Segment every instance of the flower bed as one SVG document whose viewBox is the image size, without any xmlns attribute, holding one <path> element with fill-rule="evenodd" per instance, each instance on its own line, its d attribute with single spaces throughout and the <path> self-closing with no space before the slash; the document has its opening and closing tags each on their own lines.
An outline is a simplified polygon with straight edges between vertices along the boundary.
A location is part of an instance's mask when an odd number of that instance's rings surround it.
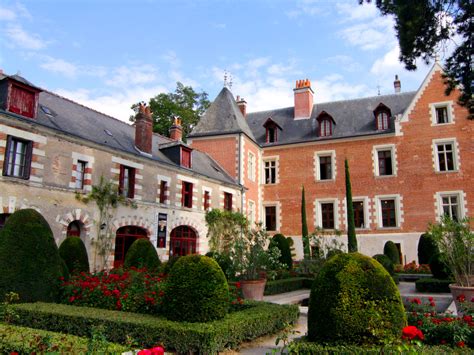
<svg viewBox="0 0 474 355">
<path fill-rule="evenodd" d="M 38 303 L 32 304 L 17 304 L 9 306 L 18 316 L 11 321 L 18 325 L 26 325 L 54 331 L 60 331 L 80 336 L 87 336 L 92 326 L 102 326 L 104 335 L 108 341 L 125 344 L 131 341 L 142 348 L 150 348 L 160 342 L 167 351 L 209 353 L 215 353 L 229 347 L 237 347 L 240 343 L 254 339 L 260 336 L 273 333 L 284 328 L 286 323 L 292 323 L 297 320 L 299 312 L 297 305 L 285 306 L 260 302 L 247 302 L 242 305 L 234 305 L 241 308 L 228 314 L 224 319 L 205 323 L 174 322 L 163 318 L 149 315 L 84 307 L 78 307 L 61 304 Z"/>
<path fill-rule="evenodd" d="M 395 273 L 417 274 L 431 274 L 431 272 L 430 268 L 428 264 L 423 264 L 417 265 L 415 261 L 411 261 L 413 262 L 404 265 L 398 264 L 394 266 L 394 269 Z"/>
</svg>

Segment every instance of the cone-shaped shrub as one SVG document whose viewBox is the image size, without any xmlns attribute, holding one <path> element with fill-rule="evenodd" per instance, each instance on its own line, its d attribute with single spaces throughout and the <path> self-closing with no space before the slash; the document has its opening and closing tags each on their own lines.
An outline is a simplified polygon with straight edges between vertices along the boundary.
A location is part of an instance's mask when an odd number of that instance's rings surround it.
<svg viewBox="0 0 474 355">
<path fill-rule="evenodd" d="M 279 261 L 286 266 L 287 269 L 290 270 L 292 269 L 292 258 L 290 246 L 288 241 L 286 237 L 282 234 L 275 234 L 272 239 L 270 243 L 270 247 L 277 247 L 280 251 L 280 256 Z"/>
<path fill-rule="evenodd" d="M 124 267 L 127 268 L 134 267 L 141 268 L 145 267 L 150 270 L 154 270 L 158 268 L 161 263 L 155 248 L 149 240 L 145 238 L 141 238 L 134 241 L 128 250 L 125 257 L 124 263 Z"/>
<path fill-rule="evenodd" d="M 439 253 L 439 249 L 436 244 L 436 243 L 433 239 L 429 234 L 422 234 L 420 237 L 418 244 L 418 263 L 421 264 L 429 264 L 430 260 L 432 256 Z"/>
<path fill-rule="evenodd" d="M 0 296 L 2 300 L 5 293 L 12 292 L 18 293 L 21 302 L 33 302 L 40 301 L 51 302 L 56 300 L 59 292 L 59 278 L 62 274 L 62 261 L 50 227 L 41 214 L 32 209 L 26 209 L 15 212 L 10 216 L 0 234 Z"/>
<path fill-rule="evenodd" d="M 390 241 L 387 241 L 384 246 L 383 254 L 389 257 L 393 264 L 400 264 L 400 254 L 398 249 L 394 242 Z"/>
<path fill-rule="evenodd" d="M 453 275 L 449 267 L 443 259 L 441 254 L 440 254 L 438 250 L 436 253 L 432 255 L 429 261 L 429 266 L 434 278 L 443 280 L 452 279 Z"/>
<path fill-rule="evenodd" d="M 392 278 L 384 268 L 373 259 L 358 253 L 336 255 L 327 261 L 313 283 L 310 298 L 308 316 L 308 340 L 329 343 L 366 344 L 377 344 L 386 343 L 399 339 L 403 328 L 406 324 L 406 317 L 400 294 Z"/>
<path fill-rule="evenodd" d="M 372 257 L 376 260 L 385 268 L 390 275 L 393 275 L 394 273 L 394 265 L 390 259 L 384 254 L 377 254 Z"/>
<path fill-rule="evenodd" d="M 72 236 L 74 237 L 67 237 L 61 244 L 59 248 L 59 253 L 61 257 L 65 262 L 68 270 L 70 274 L 84 272 L 89 272 L 89 264 L 87 252 L 86 248 L 82 240 L 78 237 Z"/>
<path fill-rule="evenodd" d="M 227 314 L 229 306 L 229 291 L 227 282 L 224 273 L 215 260 L 206 256 L 196 255 L 187 255 L 179 258 L 173 266 L 168 276 L 163 303 L 166 307 L 164 312 L 166 317 L 171 320 L 194 322 L 205 322 L 223 318 Z"/>
</svg>

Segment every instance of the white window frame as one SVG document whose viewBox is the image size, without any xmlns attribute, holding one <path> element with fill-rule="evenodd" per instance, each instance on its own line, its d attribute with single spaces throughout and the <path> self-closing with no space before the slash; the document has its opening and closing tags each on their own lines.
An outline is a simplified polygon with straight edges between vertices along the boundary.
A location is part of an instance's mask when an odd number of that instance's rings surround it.
<svg viewBox="0 0 474 355">
<path fill-rule="evenodd" d="M 440 173 L 449 173 L 458 172 L 460 168 L 459 149 L 458 144 L 456 138 L 445 138 L 441 139 L 432 139 L 432 150 L 434 166 L 435 172 Z M 452 144 L 453 148 L 453 165 L 454 169 L 452 170 L 441 171 L 440 168 L 438 150 L 438 144 Z"/>
<path fill-rule="evenodd" d="M 444 214 L 443 203 L 441 198 L 446 197 L 456 196 L 458 199 L 458 215 L 459 219 L 465 218 L 467 214 L 467 207 L 465 199 L 465 195 L 464 191 L 460 190 L 454 191 L 446 191 L 436 192 L 435 196 L 436 202 L 435 206 L 436 208 L 436 217 L 437 221 L 441 221 Z"/>
<path fill-rule="evenodd" d="M 396 177 L 397 175 L 397 170 L 398 166 L 397 161 L 397 155 L 396 148 L 395 144 L 387 144 L 385 145 L 379 145 L 373 146 L 373 166 L 374 176 L 377 177 L 383 178 Z M 380 175 L 379 163 L 378 154 L 381 151 L 388 151 L 388 149 L 391 153 L 392 167 L 392 175 Z"/>
<path fill-rule="evenodd" d="M 277 156 L 272 156 L 270 157 L 265 157 L 262 161 L 262 184 L 267 185 L 275 185 L 279 183 L 279 157 Z M 275 161 L 275 183 L 267 183 L 265 180 L 265 175 L 266 177 L 265 170 L 265 162 Z"/>
<path fill-rule="evenodd" d="M 400 229 L 403 222 L 402 201 L 401 196 L 397 194 L 391 195 L 379 195 L 375 196 L 376 207 L 377 227 L 379 229 Z M 388 200 L 392 198 L 395 202 L 395 210 L 396 226 L 389 226 L 387 227 L 383 226 L 382 211 L 382 205 L 381 207 L 382 200 Z"/>
<path fill-rule="evenodd" d="M 272 232 L 279 232 L 281 228 L 281 223 L 280 219 L 281 213 L 280 202 L 271 201 L 267 201 L 269 202 L 266 202 L 262 205 L 263 209 L 262 219 L 264 227 L 266 228 L 266 213 L 265 208 L 268 207 L 276 207 L 275 214 L 276 212 L 276 229 L 274 230 L 269 231 Z"/>
<path fill-rule="evenodd" d="M 71 154 L 73 165 L 76 165 L 76 170 L 72 170 L 72 176 L 77 179 L 77 165 L 80 160 L 86 163 L 86 169 L 88 168 L 92 171 L 95 160 L 93 156 L 86 155 L 81 153 L 73 152 Z M 92 173 L 84 173 L 84 182 L 83 187 L 82 191 L 92 191 Z M 76 190 L 80 190 L 77 187 L 76 182 L 70 182 L 69 187 Z M 91 183 L 87 184 L 85 182 L 87 180 L 91 181 Z"/>
<path fill-rule="evenodd" d="M 251 228 L 254 224 L 256 219 L 256 205 L 254 201 L 249 199 L 248 202 L 248 210 L 247 212 Z"/>
<path fill-rule="evenodd" d="M 322 228 L 322 209 L 321 205 L 324 204 L 329 203 L 333 203 L 334 218 L 334 230 L 340 229 L 339 203 L 339 199 L 335 198 L 326 198 L 324 199 L 315 199 L 314 204 L 314 218 L 315 226 Z M 333 230 L 333 229 L 324 229 L 327 230 Z"/>
<path fill-rule="evenodd" d="M 370 229 L 369 209 L 369 200 L 367 196 L 363 196 L 365 197 L 353 197 L 352 201 L 355 202 L 362 202 L 363 204 L 364 218 L 364 227 L 360 228 L 361 227 L 356 227 L 356 230 L 366 230 Z M 346 223 L 347 221 L 347 205 L 346 207 Z"/>
<path fill-rule="evenodd" d="M 251 152 L 248 152 L 248 179 L 251 181 L 255 181 L 256 176 L 255 172 L 255 168 L 256 164 L 255 165 L 256 159 L 255 155 Z"/>
<path fill-rule="evenodd" d="M 431 121 L 431 126 L 442 126 L 446 125 L 453 124 L 455 119 L 453 107 L 453 101 L 449 100 L 451 101 L 438 102 L 429 104 Z M 443 108 L 441 107 L 446 107 L 448 122 L 444 123 L 439 123 L 437 122 L 437 118 L 436 109 L 439 108 Z"/>
<path fill-rule="evenodd" d="M 314 166 L 315 177 L 316 181 L 321 182 L 334 182 L 336 179 L 336 151 L 334 150 L 329 150 L 327 151 L 316 151 L 314 154 L 314 160 L 315 168 Z M 331 179 L 325 179 L 321 180 L 320 162 L 320 158 L 323 157 L 329 157 L 327 156 L 331 157 L 331 172 L 332 174 Z"/>
</svg>

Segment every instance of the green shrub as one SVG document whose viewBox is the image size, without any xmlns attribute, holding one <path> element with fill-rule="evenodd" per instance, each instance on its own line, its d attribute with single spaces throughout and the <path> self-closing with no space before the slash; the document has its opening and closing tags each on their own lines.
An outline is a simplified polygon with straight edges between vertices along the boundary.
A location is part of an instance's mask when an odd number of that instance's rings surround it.
<svg viewBox="0 0 474 355">
<path fill-rule="evenodd" d="M 308 288 L 307 285 L 311 285 L 312 280 L 305 277 L 294 277 L 292 278 L 284 279 L 269 281 L 266 282 L 264 294 L 267 295 L 271 295 L 283 293 Z"/>
<path fill-rule="evenodd" d="M 158 268 L 161 263 L 158 256 L 157 252 L 153 245 L 147 238 L 141 238 L 134 241 L 128 250 L 125 257 L 124 264 L 124 268 L 130 268 L 132 267 L 141 268 L 145 267 L 149 270 L 154 270 Z"/>
<path fill-rule="evenodd" d="M 58 295 L 59 287 L 59 278 L 62 274 L 61 259 L 51 230 L 47 222 L 40 213 L 32 209 L 25 209 L 15 212 L 10 216 L 0 234 L 0 299 L 8 292 L 14 292 L 19 294 L 21 302 L 46 301 L 55 301 Z"/>
<path fill-rule="evenodd" d="M 386 269 L 389 274 L 393 276 L 394 274 L 394 265 L 389 257 L 384 254 L 377 254 L 372 257 L 376 260 Z"/>
<path fill-rule="evenodd" d="M 84 272 L 89 272 L 89 264 L 87 252 L 86 248 L 82 240 L 78 237 L 73 236 L 71 237 L 67 237 L 61 244 L 59 248 L 59 254 L 66 264 L 69 274 Z"/>
<path fill-rule="evenodd" d="M 120 345 L 102 341 L 95 342 L 91 339 L 43 330 L 29 328 L 3 324 L 0 324 L 0 353 L 4 354 L 13 353 L 31 354 L 36 353 L 60 353 L 64 354 L 71 353 L 90 353 L 91 351 L 103 353 L 121 353 L 126 352 L 130 348 Z"/>
<path fill-rule="evenodd" d="M 420 237 L 418 244 L 418 263 L 421 264 L 429 264 L 430 259 L 434 254 L 438 254 L 439 250 L 433 238 L 428 234 L 422 234 Z"/>
<path fill-rule="evenodd" d="M 175 256 L 173 256 L 169 257 L 168 261 L 164 262 L 161 266 L 161 272 L 166 275 L 168 275 L 176 262 L 182 256 L 177 255 Z"/>
<path fill-rule="evenodd" d="M 292 258 L 290 246 L 287 239 L 283 234 L 275 234 L 271 240 L 270 243 L 269 248 L 273 247 L 277 247 L 280 251 L 280 255 L 279 259 L 280 263 L 284 264 L 289 271 L 290 269 L 291 271 L 293 262 L 292 263 Z"/>
<path fill-rule="evenodd" d="M 230 313 L 223 319 L 205 323 L 174 322 L 161 317 L 157 317 L 149 315 L 106 310 L 84 307 L 79 307 L 57 304 L 42 303 L 11 305 L 12 309 L 18 316 L 13 321 L 18 325 L 27 325 L 40 329 L 44 329 L 87 337 L 90 332 L 91 327 L 103 327 L 103 334 L 108 341 L 121 344 L 127 344 L 130 339 L 139 347 L 146 348 L 162 343 L 166 350 L 181 353 L 213 354 L 228 348 L 234 348 L 243 342 L 251 340 L 264 335 L 273 333 L 284 328 L 286 324 L 295 322 L 298 318 L 298 307 L 294 305 L 280 305 L 261 302 L 247 302 L 243 310 Z"/>
<path fill-rule="evenodd" d="M 308 338 L 312 341 L 321 341 L 329 343 L 374 344 L 392 341 L 399 338 L 403 327 L 406 325 L 406 316 L 400 295 L 396 286 L 388 272 L 378 263 L 373 259 L 358 253 L 337 255 L 326 262 L 313 283 L 309 302 L 308 321 Z"/>
<path fill-rule="evenodd" d="M 442 279 L 444 280 L 433 278 L 422 278 L 416 281 L 415 282 L 417 292 L 422 292 L 445 293 L 450 293 L 449 284 L 456 282 L 452 279 Z"/>
<path fill-rule="evenodd" d="M 163 302 L 166 306 L 164 309 L 165 316 L 171 320 L 194 322 L 205 322 L 222 318 L 227 314 L 229 307 L 229 288 L 224 273 L 215 260 L 206 256 L 196 255 L 188 255 L 180 258 L 174 265 L 170 272 L 167 280 Z"/>
<path fill-rule="evenodd" d="M 393 264 L 399 264 L 400 262 L 400 254 L 398 249 L 396 245 L 391 241 L 387 241 L 384 246 L 383 254 L 389 257 Z"/>
<path fill-rule="evenodd" d="M 327 252 L 326 259 L 329 259 L 334 256 L 337 255 L 344 253 L 342 250 L 338 249 L 331 249 Z"/>
<path fill-rule="evenodd" d="M 452 273 L 449 267 L 444 261 L 441 254 L 439 253 L 435 253 L 437 254 L 432 255 L 429 262 L 429 266 L 432 274 L 434 278 L 444 280 L 448 279 L 452 279 L 453 277 Z"/>
<path fill-rule="evenodd" d="M 232 261 L 229 255 L 225 253 L 211 252 L 207 252 L 206 256 L 210 257 L 216 261 L 219 265 L 223 271 L 225 276 L 226 276 L 227 280 L 234 280 L 236 275 L 235 274 L 235 270 L 234 270 Z"/>
</svg>

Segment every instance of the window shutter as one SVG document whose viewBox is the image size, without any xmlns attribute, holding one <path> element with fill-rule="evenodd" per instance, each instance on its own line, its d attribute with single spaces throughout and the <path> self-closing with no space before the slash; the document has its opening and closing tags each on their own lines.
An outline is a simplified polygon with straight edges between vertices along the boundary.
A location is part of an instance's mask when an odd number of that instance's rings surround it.
<svg viewBox="0 0 474 355">
<path fill-rule="evenodd" d="M 134 198 L 135 181 L 135 177 L 136 169 L 134 168 L 129 169 L 129 171 L 130 176 L 129 177 L 129 185 L 130 183 L 129 190 L 129 198 Z"/>
<path fill-rule="evenodd" d="M 122 194 L 123 190 L 124 176 L 124 166 L 122 165 L 120 165 L 120 169 L 119 182 L 119 194 Z"/>
<path fill-rule="evenodd" d="M 29 141 L 27 145 L 25 160 L 24 178 L 27 179 L 31 178 L 30 177 L 31 171 L 32 153 L 33 147 L 33 142 Z"/>
<path fill-rule="evenodd" d="M 182 187 L 181 196 L 182 194 L 181 199 L 181 203 L 182 207 L 184 207 L 185 197 L 185 185 L 186 185 L 184 181 L 182 181 Z"/>
<path fill-rule="evenodd" d="M 12 137 L 10 136 L 7 137 L 7 142 L 5 150 L 5 154 L 3 168 L 3 175 L 6 176 L 8 175 L 8 164 L 10 156 L 10 153 L 12 141 Z"/>
</svg>

